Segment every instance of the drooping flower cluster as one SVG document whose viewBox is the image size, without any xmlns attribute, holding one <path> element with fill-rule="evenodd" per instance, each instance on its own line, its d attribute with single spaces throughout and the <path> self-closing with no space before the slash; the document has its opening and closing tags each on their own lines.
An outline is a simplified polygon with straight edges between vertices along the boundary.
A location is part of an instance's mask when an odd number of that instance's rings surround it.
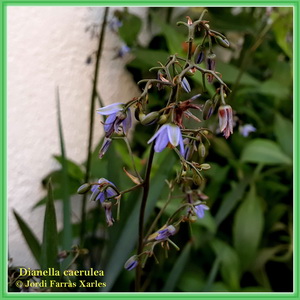
<svg viewBox="0 0 300 300">
<path fill-rule="evenodd" d="M 159 63 L 158 67 L 152 68 L 156 73 L 153 79 L 146 79 L 139 82 L 139 84 L 145 83 L 142 93 L 126 103 L 119 102 L 97 109 L 97 113 L 106 117 L 103 123 L 105 135 L 99 155 L 102 158 L 115 138 L 124 139 L 127 144 L 132 160 L 134 175 L 125 170 L 126 175 L 134 182 L 135 186 L 123 191 L 119 192 L 114 184 L 106 179 L 102 178 L 97 183 L 83 185 L 79 190 L 83 192 L 92 191 L 91 200 L 99 200 L 105 211 L 107 224 L 111 226 L 114 221 L 112 214 L 113 199 L 117 205 L 122 194 L 130 192 L 135 189 L 142 188 L 146 191 L 150 189 L 150 175 L 154 152 L 160 153 L 169 147 L 178 157 L 180 166 L 176 178 L 170 181 L 181 189 L 183 202 L 161 229 L 155 229 L 157 224 L 153 225 L 149 231 L 154 232 L 148 236 L 142 236 L 140 226 L 138 252 L 127 260 L 124 266 L 126 270 L 132 270 L 137 267 L 144 266 L 147 258 L 153 256 L 155 245 L 160 245 L 169 251 L 169 244 L 173 245 L 178 251 L 177 245 L 172 241 L 172 237 L 178 232 L 181 222 L 191 222 L 204 218 L 209 208 L 206 203 L 208 197 L 202 191 L 205 184 L 202 172 L 209 169 L 210 165 L 204 162 L 209 144 L 209 130 L 201 126 L 201 122 L 209 119 L 218 108 L 219 128 L 227 140 L 233 132 L 233 114 L 231 106 L 225 103 L 225 99 L 231 92 L 227 85 L 223 82 L 221 74 L 216 71 L 216 55 L 213 50 L 212 45 L 213 38 L 218 45 L 226 48 L 230 46 L 225 36 L 209 28 L 208 21 L 203 20 L 204 13 L 199 19 L 193 22 L 189 16 L 186 23 L 178 21 L 178 25 L 188 26 L 188 41 L 187 58 L 183 58 L 175 54 L 170 56 L 165 64 Z M 144 179 L 139 173 L 134 164 L 134 159 L 127 136 L 132 125 L 131 110 L 139 123 L 144 126 L 157 126 L 146 142 L 152 146 Z M 150 95 L 151 89 L 158 89 L 158 94 L 163 90 L 169 94 L 168 97 L 160 99 L 161 107 L 157 110 L 151 111 L 149 103 L 151 99 Z M 202 79 L 203 92 L 193 94 L 193 82 L 186 76 L 192 76 L 197 73 L 201 73 Z M 219 85 L 212 96 L 205 93 L 205 84 L 214 82 Z M 194 46 L 194 35 L 197 30 L 204 33 L 202 42 Z M 142 201 L 147 201 L 147 192 L 144 196 Z M 192 126 L 186 121 L 196 121 Z M 140 220 L 141 224 L 145 220 Z"/>
</svg>

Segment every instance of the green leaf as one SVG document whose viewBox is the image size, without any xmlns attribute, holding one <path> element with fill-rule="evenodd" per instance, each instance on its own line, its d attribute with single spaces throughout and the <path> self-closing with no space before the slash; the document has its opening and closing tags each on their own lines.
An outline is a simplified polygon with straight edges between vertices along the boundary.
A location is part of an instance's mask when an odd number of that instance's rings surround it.
<svg viewBox="0 0 300 300">
<path fill-rule="evenodd" d="M 166 61 L 169 56 L 168 52 L 160 50 L 143 49 L 139 48 L 132 51 L 135 57 L 128 65 L 128 66 L 133 67 L 147 71 L 148 71 L 151 67 L 159 65 L 156 63 L 159 61 L 163 63 Z"/>
<path fill-rule="evenodd" d="M 152 13 L 153 20 L 155 24 L 159 25 L 161 29 L 161 33 L 165 36 L 167 43 L 169 51 L 172 54 L 176 54 L 174 53 L 180 54 L 178 55 L 184 54 L 183 51 L 182 44 L 186 39 L 186 37 L 180 33 L 179 33 L 177 29 L 172 26 L 167 24 L 160 19 L 157 15 Z"/>
<path fill-rule="evenodd" d="M 216 66 L 216 70 L 222 74 L 222 80 L 228 84 L 229 83 L 235 83 L 240 73 L 240 69 L 231 64 L 225 63 L 221 61 L 217 61 Z M 240 82 L 240 85 L 257 86 L 261 84 L 257 79 L 253 77 L 249 74 L 245 72 L 242 75 Z"/>
<path fill-rule="evenodd" d="M 210 233 L 215 234 L 217 230 L 217 226 L 215 220 L 212 216 L 210 212 L 208 211 L 206 212 L 205 213 L 205 217 L 197 220 L 195 224 L 197 226 L 198 224 L 203 227 L 207 229 Z"/>
<path fill-rule="evenodd" d="M 264 219 L 262 206 L 258 197 L 256 194 L 255 186 L 253 185 L 250 190 L 246 197 L 239 207 L 236 213 L 234 218 L 233 231 L 233 236 L 234 246 L 240 258 L 241 266 L 243 270 L 247 269 L 254 258 L 256 254 L 260 240 L 262 235 Z"/>
<path fill-rule="evenodd" d="M 43 238 L 41 253 L 41 268 L 44 270 L 49 268 L 53 268 L 57 271 L 59 267 L 57 259 L 58 251 L 58 236 L 55 210 L 52 192 L 52 185 L 50 180 L 48 184 L 48 197 L 46 205 L 45 215 L 44 219 Z"/>
<path fill-rule="evenodd" d="M 282 116 L 282 115 L 278 113 L 275 115 L 274 126 L 274 130 L 276 137 L 276 138 L 282 149 L 292 160 L 293 156 L 293 123 L 288 119 Z"/>
<path fill-rule="evenodd" d="M 292 160 L 284 153 L 283 153 L 279 146 L 273 141 L 265 139 L 254 139 L 247 144 L 243 150 L 241 157 L 242 162 L 260 163 L 269 164 L 285 164 L 292 165 Z"/>
<path fill-rule="evenodd" d="M 176 262 L 173 267 L 169 274 L 170 274 L 166 280 L 165 284 L 162 290 L 160 291 L 165 292 L 173 292 L 179 279 L 181 274 L 183 271 L 188 261 L 190 256 L 191 246 L 191 242 L 190 242 L 185 245 L 185 246 L 183 250 L 176 261 Z"/>
<path fill-rule="evenodd" d="M 65 161 L 67 165 L 68 174 L 69 176 L 82 182 L 84 178 L 84 173 L 80 165 L 79 165 L 73 161 L 66 158 L 65 157 Z M 62 166 L 63 164 L 63 160 L 62 156 L 54 155 L 54 157 Z"/>
<path fill-rule="evenodd" d="M 13 212 L 16 219 L 18 223 L 20 229 L 26 242 L 30 249 L 32 254 L 34 257 L 37 263 L 40 265 L 41 252 L 41 247 L 40 243 L 35 235 L 31 230 L 27 224 L 15 210 Z"/>
<path fill-rule="evenodd" d="M 134 45 L 136 41 L 142 25 L 142 22 L 140 18 L 133 14 L 127 13 L 126 12 L 123 16 L 122 21 L 122 25 L 119 29 L 119 34 L 122 40 L 130 47 Z"/>
<path fill-rule="evenodd" d="M 216 153 L 217 153 L 221 156 L 226 158 L 227 159 L 235 159 L 235 156 L 230 147 L 228 143 L 229 142 L 226 142 L 224 138 L 219 138 L 215 137 L 211 140 L 212 144 L 212 147 Z"/>
<path fill-rule="evenodd" d="M 261 83 L 257 89 L 256 88 L 257 92 L 262 94 L 269 95 L 280 98 L 284 98 L 288 96 L 290 92 L 290 91 L 289 87 L 285 86 L 283 86 L 280 82 L 270 79 Z"/>
<path fill-rule="evenodd" d="M 293 54 L 293 49 L 292 40 L 287 39 L 289 35 L 292 35 L 293 17 L 293 12 L 292 8 L 279 8 L 278 11 L 274 11 L 271 16 L 274 21 L 273 26 L 273 30 L 275 34 L 276 40 L 278 44 L 289 58 L 292 58 Z"/>
<path fill-rule="evenodd" d="M 62 246 L 64 250 L 70 250 L 72 245 L 72 235 L 71 214 L 70 194 L 69 189 L 69 178 L 68 173 L 74 171 L 74 164 L 73 164 L 70 172 L 68 167 L 70 164 L 66 159 L 65 147 L 62 124 L 60 106 L 60 100 L 59 91 L 57 88 L 57 112 L 58 124 L 60 144 L 61 155 L 60 159 L 62 168 L 62 183 L 63 199 L 62 197 L 63 203 L 63 235 Z M 71 261 L 71 257 L 67 257 L 62 264 L 63 268 L 68 266 Z M 54 207 L 54 201 L 53 204 Z"/>
<path fill-rule="evenodd" d="M 223 241 L 219 239 L 213 239 L 210 244 L 216 255 L 219 259 L 221 263 L 220 269 L 223 280 L 228 286 L 232 291 L 236 291 L 239 289 L 240 277 L 241 274 L 240 269 L 240 264 L 238 256 L 236 252 L 233 248 Z"/>
<path fill-rule="evenodd" d="M 236 206 L 238 203 L 242 198 L 245 192 L 245 190 L 249 183 L 249 179 L 245 179 L 245 180 L 235 184 L 231 191 L 225 194 L 222 201 L 221 205 L 215 217 L 215 221 L 218 227 L 222 222 L 223 222 L 230 213 Z"/>
</svg>

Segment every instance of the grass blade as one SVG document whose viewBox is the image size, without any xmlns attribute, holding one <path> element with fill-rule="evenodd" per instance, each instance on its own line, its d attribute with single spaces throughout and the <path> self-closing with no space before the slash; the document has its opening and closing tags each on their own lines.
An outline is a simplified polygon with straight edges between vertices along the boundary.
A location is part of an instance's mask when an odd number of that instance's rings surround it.
<svg viewBox="0 0 300 300">
<path fill-rule="evenodd" d="M 176 284 L 178 281 L 188 261 L 190 256 L 191 246 L 191 242 L 190 242 L 188 243 L 187 243 L 176 262 L 173 267 L 167 280 L 162 290 L 162 292 L 172 292 L 176 286 Z"/>
<path fill-rule="evenodd" d="M 68 166 L 68 162 L 66 159 L 65 148 L 63 134 L 61 115 L 60 106 L 60 100 L 59 91 L 57 88 L 57 108 L 58 124 L 60 143 L 61 154 L 60 161 L 61 159 L 62 173 L 63 199 L 63 231 L 62 248 L 65 250 L 70 250 L 72 245 L 72 232 L 71 215 L 71 211 L 70 196 L 69 189 Z M 70 264 L 69 263 L 71 258 L 64 260 L 63 265 L 62 263 L 63 268 Z"/>
<path fill-rule="evenodd" d="M 45 215 L 44 219 L 43 238 L 41 253 L 41 268 L 44 270 L 49 268 L 53 268 L 57 271 L 59 267 L 57 259 L 58 249 L 58 237 L 56 217 L 54 202 L 52 192 L 52 187 L 51 180 L 49 180 L 48 185 L 48 197 L 46 205 Z"/>
<path fill-rule="evenodd" d="M 27 224 L 15 210 L 13 212 L 23 236 L 25 239 L 37 263 L 40 265 L 41 251 L 41 247 L 40 243 L 35 235 L 32 231 Z"/>
</svg>

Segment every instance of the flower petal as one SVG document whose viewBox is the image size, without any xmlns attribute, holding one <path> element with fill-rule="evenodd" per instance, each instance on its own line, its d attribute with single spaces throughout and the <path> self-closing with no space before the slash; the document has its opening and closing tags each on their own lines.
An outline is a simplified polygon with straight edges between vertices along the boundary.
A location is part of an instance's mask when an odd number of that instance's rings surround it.
<svg viewBox="0 0 300 300">
<path fill-rule="evenodd" d="M 157 138 L 156 139 L 154 148 L 155 152 L 160 152 L 165 149 L 169 142 L 168 135 L 166 128 L 165 129 L 165 130 L 161 132 Z"/>
<path fill-rule="evenodd" d="M 115 104 L 111 104 L 107 106 L 97 109 L 97 113 L 98 113 L 102 115 L 109 115 L 120 111 L 124 108 L 124 104 L 122 103 L 113 103 Z"/>
<path fill-rule="evenodd" d="M 113 133 L 114 127 L 114 123 L 116 119 L 116 113 L 112 113 L 114 114 L 110 114 L 107 118 L 104 124 L 104 130 L 107 136 L 111 135 Z"/>
<path fill-rule="evenodd" d="M 122 123 L 123 125 L 123 130 L 125 135 L 127 135 L 128 132 L 132 125 L 132 121 L 130 109 L 128 109 L 126 113 L 126 117 L 123 121 Z"/>
<path fill-rule="evenodd" d="M 176 147 L 178 145 L 180 138 L 180 136 L 182 140 L 180 129 L 177 125 L 173 124 L 168 124 L 168 128 L 167 126 L 168 131 L 168 135 L 169 141 L 172 145 L 172 146 Z"/>
<path fill-rule="evenodd" d="M 164 125 L 159 128 L 159 129 L 152 137 L 147 143 L 149 144 L 155 140 L 160 133 L 166 129 L 167 125 L 168 124 L 164 124 Z"/>
<path fill-rule="evenodd" d="M 180 152 L 183 157 L 185 153 L 184 145 L 181 133 L 180 134 L 179 140 Z"/>
</svg>

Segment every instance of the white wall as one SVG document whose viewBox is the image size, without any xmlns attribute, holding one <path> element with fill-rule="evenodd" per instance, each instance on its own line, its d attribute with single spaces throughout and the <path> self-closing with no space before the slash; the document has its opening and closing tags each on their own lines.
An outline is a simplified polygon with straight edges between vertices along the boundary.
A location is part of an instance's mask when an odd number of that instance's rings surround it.
<svg viewBox="0 0 300 300">
<path fill-rule="evenodd" d="M 32 211 L 32 206 L 46 194 L 41 185 L 41 179 L 52 170 L 59 167 L 51 155 L 60 153 L 58 136 L 55 91 L 57 85 L 60 90 L 61 110 L 67 154 L 68 158 L 80 163 L 85 161 L 88 136 L 89 112 L 89 105 L 93 72 L 93 64 L 88 65 L 85 63 L 87 56 L 97 49 L 97 39 L 90 39 L 90 34 L 85 32 L 85 28 L 92 23 L 102 23 L 104 8 L 72 7 L 18 7 L 12 6 L 7 9 L 7 27 L 8 53 L 7 62 L 8 72 L 7 76 L 8 116 L 8 198 L 9 238 L 9 254 L 13 259 L 14 265 L 21 265 L 33 268 L 37 267 L 23 238 L 12 214 L 12 209 L 16 210 L 29 225 L 40 239 L 42 235 L 42 224 L 44 212 L 44 207 Z M 120 46 L 120 42 L 115 34 L 107 29 L 105 39 L 103 56 L 101 63 L 98 88 L 105 103 L 126 101 L 139 94 L 138 89 L 131 77 L 123 68 L 125 63 L 124 59 L 112 59 L 115 55 L 115 50 Z M 98 142 L 102 132 L 99 115 L 96 118 L 94 144 Z M 146 9 L 133 9 L 140 14 L 145 14 Z M 58 221 L 62 217 L 58 212 Z"/>
</svg>

